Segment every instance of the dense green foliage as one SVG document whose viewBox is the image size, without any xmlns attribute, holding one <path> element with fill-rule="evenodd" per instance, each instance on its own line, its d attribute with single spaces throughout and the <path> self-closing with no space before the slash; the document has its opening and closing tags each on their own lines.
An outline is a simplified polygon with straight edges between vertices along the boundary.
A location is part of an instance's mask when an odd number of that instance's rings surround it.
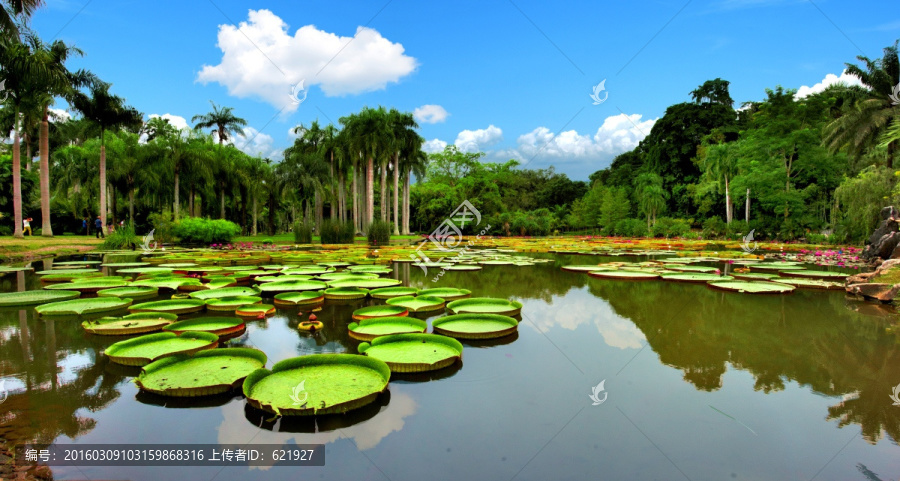
<svg viewBox="0 0 900 481">
<path fill-rule="evenodd" d="M 306 223 L 302 222 L 298 222 L 293 226 L 294 242 L 297 244 L 308 244 L 312 243 L 312 239 L 313 235 L 312 226 Z"/>
<path fill-rule="evenodd" d="M 140 236 L 136 235 L 134 227 L 132 223 L 126 223 L 125 225 L 117 228 L 112 232 L 107 234 L 102 245 L 103 249 L 117 250 L 134 249 L 142 244 L 142 240 Z"/>
<path fill-rule="evenodd" d="M 392 230 L 392 223 L 375 220 L 369 227 L 367 234 L 367 238 L 369 245 L 377 246 L 378 245 L 388 245 L 390 242 L 390 238 Z"/>
<path fill-rule="evenodd" d="M 345 222 L 328 220 L 324 220 L 321 225 L 320 235 L 322 244 L 353 244 L 355 235 L 354 229 L 351 222 Z"/>
<path fill-rule="evenodd" d="M 240 227 L 230 221 L 218 219 L 214 220 L 202 218 L 184 218 L 175 223 L 173 233 L 182 243 L 197 244 L 226 243 L 231 241 L 232 238 L 240 233 Z"/>
</svg>

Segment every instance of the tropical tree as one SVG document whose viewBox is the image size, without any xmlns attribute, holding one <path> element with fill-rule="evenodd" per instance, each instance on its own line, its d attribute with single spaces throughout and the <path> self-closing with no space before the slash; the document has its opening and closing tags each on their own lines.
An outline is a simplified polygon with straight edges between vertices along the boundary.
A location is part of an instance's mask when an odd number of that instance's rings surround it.
<svg viewBox="0 0 900 481">
<path fill-rule="evenodd" d="M 725 200 L 726 224 L 730 224 L 733 219 L 733 205 L 731 197 L 731 182 L 737 173 L 737 160 L 738 147 L 733 143 L 723 143 L 706 146 L 705 155 L 701 160 L 701 166 L 707 176 L 714 179 L 717 187 L 721 181 L 724 185 L 720 187 L 724 192 Z"/>
<path fill-rule="evenodd" d="M 0 2 L 0 36 L 7 38 L 17 38 L 19 35 L 19 26 L 17 23 L 17 19 L 21 22 L 27 21 L 33 14 L 36 9 L 44 5 L 44 0 L 4 0 Z"/>
<path fill-rule="evenodd" d="M 351 155 L 358 153 L 362 158 L 366 159 L 366 180 L 365 191 L 366 203 L 361 227 L 366 230 L 374 219 L 374 182 L 375 160 L 390 149 L 391 134 L 387 111 L 382 107 L 376 109 L 365 107 L 359 113 L 340 118 L 340 123 L 343 125 L 349 139 Z"/>
<path fill-rule="evenodd" d="M 647 220 L 648 232 L 652 224 L 656 224 L 657 215 L 661 210 L 665 208 L 668 194 L 663 188 L 663 180 L 661 176 L 651 172 L 646 172 L 639 175 L 636 179 L 636 183 L 640 209 L 647 215 Z"/>
<path fill-rule="evenodd" d="M 400 164 L 405 161 L 407 157 L 414 156 L 416 150 L 420 150 L 423 140 L 415 131 L 419 127 L 411 113 L 401 113 L 395 109 L 391 109 L 388 116 L 390 122 L 391 138 L 393 185 L 393 213 L 394 235 L 399 235 L 399 192 Z M 387 204 L 384 193 L 382 199 L 382 204 Z M 383 185 L 382 192 L 387 192 Z M 384 184 L 385 176 L 381 177 Z"/>
<path fill-rule="evenodd" d="M 243 128 L 247 126 L 246 120 L 233 115 L 233 107 L 218 107 L 214 102 L 210 101 L 213 110 L 206 114 L 200 114 L 196 115 L 192 118 L 192 122 L 195 123 L 195 128 L 204 129 L 215 127 L 212 131 L 218 138 L 220 144 L 224 144 L 229 139 L 231 135 L 244 133 Z"/>
</svg>

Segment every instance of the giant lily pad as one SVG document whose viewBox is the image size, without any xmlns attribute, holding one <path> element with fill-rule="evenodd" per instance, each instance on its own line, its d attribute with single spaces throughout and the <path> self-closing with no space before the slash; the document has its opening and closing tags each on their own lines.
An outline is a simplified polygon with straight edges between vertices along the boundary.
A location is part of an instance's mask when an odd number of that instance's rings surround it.
<svg viewBox="0 0 900 481">
<path fill-rule="evenodd" d="M 377 337 L 387 335 L 407 333 L 424 333 L 427 329 L 427 322 L 423 320 L 410 317 L 383 317 L 377 318 L 362 319 L 358 322 L 350 323 L 348 327 L 350 337 L 358 340 L 369 341 Z"/>
<path fill-rule="evenodd" d="M 103 273 L 98 271 L 92 271 L 87 273 L 62 273 L 45 275 L 40 278 L 41 284 L 46 284 L 64 282 L 70 282 L 75 280 L 101 277 L 105 277 Z"/>
<path fill-rule="evenodd" d="M 791 271 L 793 270 L 785 270 L 780 273 L 786 277 L 800 277 L 824 280 L 842 280 L 849 276 L 848 274 L 839 272 L 827 271 L 805 270 Z"/>
<path fill-rule="evenodd" d="M 206 290 L 202 291 L 192 292 L 189 296 L 194 299 L 199 299 L 203 300 L 241 296 L 257 296 L 261 293 L 258 289 L 250 287 L 225 287 L 223 288 Z"/>
<path fill-rule="evenodd" d="M 268 357 L 260 350 L 246 348 L 224 348 L 222 349 L 205 350 L 192 355 L 176 355 L 166 357 L 144 366 L 135 381 L 140 389 L 146 391 L 165 396 L 182 397 L 194 397 L 220 394 L 238 387 L 250 373 L 265 366 Z"/>
<path fill-rule="evenodd" d="M 285 292 L 295 292 L 326 289 L 328 286 L 323 282 L 312 280 L 288 280 L 286 281 L 276 281 L 264 283 L 259 285 L 260 291 L 267 294 L 273 294 Z"/>
<path fill-rule="evenodd" d="M 234 312 L 237 308 L 250 305 L 261 303 L 261 297 L 253 296 L 236 296 L 217 299 L 210 299 L 205 301 L 208 310 L 213 311 L 227 311 Z"/>
<path fill-rule="evenodd" d="M 99 298 L 80 299 L 58 302 L 54 302 L 35 307 L 35 311 L 42 316 L 55 316 L 78 315 L 113 311 L 127 307 L 131 305 L 133 299 L 127 298 L 119 298 L 97 297 Z"/>
<path fill-rule="evenodd" d="M 454 314 L 468 313 L 491 314 L 496 314 L 510 316 L 514 316 L 520 314 L 522 306 L 520 302 L 503 299 L 493 298 L 471 298 L 451 302 L 446 306 L 449 311 Z"/>
<path fill-rule="evenodd" d="M 395 279 L 370 278 L 372 279 L 359 279 L 332 281 L 328 283 L 333 287 L 353 287 L 369 289 L 373 289 L 382 288 L 400 285 L 402 281 Z"/>
<path fill-rule="evenodd" d="M 184 332 L 209 332 L 215 334 L 221 338 L 232 337 L 239 335 L 245 331 L 246 327 L 245 323 L 240 319 L 233 317 L 204 317 L 200 318 L 179 321 L 166 326 L 164 330 L 180 334 Z"/>
<path fill-rule="evenodd" d="M 104 289 L 97 291 L 97 295 L 101 297 L 126 297 L 134 299 L 145 299 L 155 297 L 158 293 L 158 289 L 154 287 L 149 287 L 133 286 L 132 286 Z"/>
<path fill-rule="evenodd" d="M 128 309 L 132 312 L 167 312 L 177 314 L 183 314 L 201 311 L 205 308 L 205 301 L 198 299 L 173 299 L 169 300 L 147 302 L 134 305 Z"/>
<path fill-rule="evenodd" d="M 340 272 L 331 272 L 317 276 L 318 279 L 325 281 L 356 280 L 361 279 L 377 279 L 380 277 L 376 274 L 366 273 Z"/>
<path fill-rule="evenodd" d="M 128 282 L 120 278 L 116 278 L 96 277 L 97 278 L 79 279 L 71 282 L 47 285 L 43 288 L 50 290 L 70 290 L 78 291 L 82 293 L 93 293 L 103 289 L 126 286 Z"/>
<path fill-rule="evenodd" d="M 618 270 L 599 270 L 587 273 L 592 277 L 607 279 L 639 281 L 658 279 L 660 276 L 658 273 L 650 271 Z"/>
<path fill-rule="evenodd" d="M 164 277 L 150 278 L 141 279 L 134 281 L 131 285 L 135 286 L 154 287 L 158 289 L 177 290 L 189 285 L 199 287 L 201 286 L 201 282 L 199 279 L 183 277 L 175 277 L 168 276 Z"/>
<path fill-rule="evenodd" d="M 381 305 L 379 306 L 371 306 L 355 310 L 352 315 L 353 319 L 358 321 L 364 319 L 383 317 L 391 317 L 396 316 L 403 317 L 408 315 L 408 309 L 404 307 L 398 306 Z"/>
<path fill-rule="evenodd" d="M 100 272 L 96 269 L 90 268 L 85 268 L 83 269 L 65 269 L 64 271 L 51 269 L 52 270 L 44 270 L 35 272 L 36 275 L 44 276 L 47 275 L 55 275 L 57 274 L 64 275 L 92 274 Z"/>
<path fill-rule="evenodd" d="M 817 279 L 801 278 L 794 277 L 786 278 L 779 278 L 771 279 L 772 282 L 791 285 L 800 288 L 832 290 L 845 290 L 845 287 L 843 283 Z"/>
<path fill-rule="evenodd" d="M 406 308 L 411 312 L 428 312 L 443 309 L 445 305 L 445 300 L 441 298 L 433 296 L 404 296 L 386 300 L 386 304 L 394 306 L 400 306 Z"/>
<path fill-rule="evenodd" d="M 779 283 L 764 281 L 748 281 L 732 280 L 730 281 L 709 282 L 707 285 L 713 288 L 728 291 L 753 294 L 785 294 L 794 291 L 794 286 Z"/>
<path fill-rule="evenodd" d="M 105 354 L 115 363 L 132 366 L 143 366 L 163 357 L 179 354 L 191 354 L 203 350 L 216 348 L 218 344 L 218 335 L 206 332 L 186 332 L 180 335 L 170 332 L 160 332 L 118 342 L 105 349 Z"/>
<path fill-rule="evenodd" d="M 335 300 L 345 300 L 362 299 L 368 296 L 368 291 L 367 289 L 351 287 L 336 287 L 332 288 L 324 289 L 324 295 L 326 299 Z"/>
<path fill-rule="evenodd" d="M 753 272 L 745 273 L 747 272 L 740 273 L 736 272 L 732 272 L 730 275 L 735 279 L 741 280 L 760 281 L 765 281 L 773 279 L 778 277 L 778 274 L 769 273 Z"/>
<path fill-rule="evenodd" d="M 447 287 L 440 288 L 422 289 L 416 295 L 423 296 L 431 296 L 438 297 L 447 301 L 462 299 L 467 298 L 471 296 L 471 291 L 467 289 L 462 289 Z"/>
<path fill-rule="evenodd" d="M 462 359 L 463 346 L 455 339 L 434 334 L 414 333 L 416 334 L 398 334 L 378 337 L 369 343 L 365 342 L 361 343 L 358 348 L 359 352 L 371 357 L 384 361 L 390 368 L 392 372 L 406 373 L 431 371 L 446 367 Z"/>
<path fill-rule="evenodd" d="M 398 287 L 390 287 L 371 290 L 369 293 L 373 298 L 380 299 L 389 299 L 394 297 L 409 296 L 415 296 L 419 291 L 419 289 L 411 287 L 396 286 Z"/>
<path fill-rule="evenodd" d="M 76 299 L 80 296 L 80 292 L 76 291 L 56 290 L 51 291 L 43 290 L 34 290 L 30 291 L 0 293 L 0 307 L 6 307 L 35 305 L 50 302 L 56 302 Z"/>
<path fill-rule="evenodd" d="M 86 332 L 99 335 L 124 335 L 143 334 L 160 331 L 166 326 L 177 320 L 177 315 L 165 313 L 136 313 L 117 318 L 107 317 L 96 320 L 88 321 L 84 321 L 81 325 Z"/>
<path fill-rule="evenodd" d="M 276 310 L 274 306 L 269 304 L 255 304 L 251 305 L 247 305 L 239 307 L 235 310 L 235 315 L 243 317 L 250 317 L 263 318 L 274 313 Z"/>
<path fill-rule="evenodd" d="M 243 392 L 249 404 L 255 408 L 285 416 L 342 413 L 371 403 L 387 388 L 390 377 L 390 367 L 382 361 L 370 357 L 347 354 L 317 354 L 287 359 L 275 364 L 272 370 L 260 369 L 249 374 L 243 384 Z"/>
<path fill-rule="evenodd" d="M 663 280 L 679 282 L 700 283 L 732 280 L 733 278 L 729 276 L 723 276 L 716 274 L 701 272 L 697 272 L 695 273 L 687 273 L 665 274 L 661 276 Z"/>
<path fill-rule="evenodd" d="M 603 267 L 599 265 L 568 265 L 566 266 L 561 266 L 562 270 L 574 272 L 587 272 L 596 271 L 602 269 Z"/>
<path fill-rule="evenodd" d="M 431 322 L 435 333 L 463 339 L 492 339 L 506 336 L 516 331 L 518 323 L 514 318 L 505 315 L 489 314 L 456 314 L 438 318 Z"/>
<path fill-rule="evenodd" d="M 301 292 L 289 292 L 276 294 L 274 297 L 274 304 L 277 306 L 293 306 L 313 304 L 323 302 L 325 298 L 323 293 L 320 291 L 305 291 Z"/>
</svg>

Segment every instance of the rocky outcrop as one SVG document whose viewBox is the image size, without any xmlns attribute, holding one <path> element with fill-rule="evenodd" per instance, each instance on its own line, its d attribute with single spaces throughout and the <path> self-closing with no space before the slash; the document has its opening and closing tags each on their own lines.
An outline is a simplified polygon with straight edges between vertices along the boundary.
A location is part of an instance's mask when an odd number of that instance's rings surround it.
<svg viewBox="0 0 900 481">
<path fill-rule="evenodd" d="M 857 274 L 848 278 L 845 285 L 846 291 L 851 294 L 858 295 L 871 300 L 877 300 L 883 302 L 891 302 L 900 292 L 900 283 L 890 282 L 884 282 L 884 280 L 892 281 L 896 279 L 900 279 L 900 259 L 890 259 L 882 263 L 875 271 Z"/>
<path fill-rule="evenodd" d="M 900 243 L 900 212 L 891 205 L 882 209 L 880 216 L 882 220 L 878 227 L 869 238 L 861 255 L 864 260 L 869 261 L 883 259 L 900 258 L 900 249 L 897 248 Z"/>
</svg>

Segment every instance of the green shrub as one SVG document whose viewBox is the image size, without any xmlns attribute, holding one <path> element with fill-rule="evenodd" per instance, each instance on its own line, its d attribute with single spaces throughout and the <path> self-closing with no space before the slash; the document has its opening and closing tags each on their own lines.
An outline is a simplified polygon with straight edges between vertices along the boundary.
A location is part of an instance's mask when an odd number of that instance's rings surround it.
<svg viewBox="0 0 900 481">
<path fill-rule="evenodd" d="M 806 235 L 806 242 L 810 244 L 831 244 L 833 243 L 828 235 L 815 233 L 810 233 Z"/>
<path fill-rule="evenodd" d="M 725 234 L 726 226 L 725 222 L 719 216 L 716 216 L 705 219 L 702 225 L 704 238 L 717 238 Z"/>
<path fill-rule="evenodd" d="M 733 223 L 727 225 L 725 229 L 726 238 L 733 240 L 742 240 L 744 236 L 748 235 L 751 229 L 751 228 L 747 222 L 740 220 L 735 220 L 731 222 Z"/>
<path fill-rule="evenodd" d="M 232 238 L 240 233 L 240 227 L 234 223 L 226 220 L 214 220 L 202 218 L 192 218 L 188 217 L 180 220 L 174 224 L 173 233 L 183 243 L 197 243 L 201 244 L 220 243 L 230 242 Z"/>
<path fill-rule="evenodd" d="M 639 237 L 644 237 L 648 234 L 646 221 L 639 219 L 624 219 L 617 222 L 614 229 L 616 235 L 620 236 Z"/>
<path fill-rule="evenodd" d="M 166 212 L 154 213 L 149 214 L 147 218 L 154 232 L 154 238 L 159 244 L 168 243 L 172 243 L 176 241 L 174 231 L 175 223 L 173 220 L 173 215 L 171 211 L 164 211 Z"/>
<path fill-rule="evenodd" d="M 322 222 L 320 234 L 322 244 L 354 244 L 355 230 L 353 222 L 342 222 L 328 219 Z"/>
<path fill-rule="evenodd" d="M 107 234 L 102 245 L 102 249 L 115 250 L 135 249 L 142 244 L 142 238 L 136 234 L 133 224 L 129 222 L 122 226 L 117 228 L 111 233 Z"/>
<path fill-rule="evenodd" d="M 295 244 L 311 244 L 313 235 L 312 230 L 312 226 L 302 222 L 295 223 L 293 228 L 294 240 Z"/>
<path fill-rule="evenodd" d="M 367 234 L 368 243 L 371 245 L 388 245 L 390 242 L 390 238 L 392 230 L 392 224 L 388 222 L 376 220 L 369 226 Z"/>
<path fill-rule="evenodd" d="M 666 217 L 661 217 L 657 219 L 657 222 L 651 228 L 651 233 L 653 237 L 663 237 L 667 238 L 676 237 L 682 237 L 690 231 L 690 224 L 686 221 L 682 219 L 677 219 Z"/>
</svg>

